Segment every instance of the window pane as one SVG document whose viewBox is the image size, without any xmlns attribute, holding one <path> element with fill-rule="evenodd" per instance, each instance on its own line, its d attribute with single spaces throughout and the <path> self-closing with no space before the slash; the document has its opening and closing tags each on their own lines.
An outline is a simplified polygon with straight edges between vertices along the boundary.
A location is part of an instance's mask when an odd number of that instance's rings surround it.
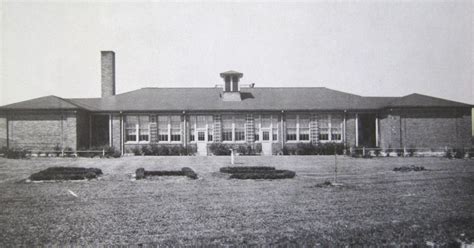
<svg viewBox="0 0 474 248">
<path fill-rule="evenodd" d="M 270 126 L 272 122 L 271 117 L 273 116 L 269 115 L 263 115 L 261 121 L 262 128 L 270 128 Z"/>
<path fill-rule="evenodd" d="M 309 128 L 310 120 L 310 116 L 308 115 L 300 115 L 299 118 L 299 127 L 302 128 Z"/>
<path fill-rule="evenodd" d="M 267 131 L 263 131 L 262 133 L 262 137 L 264 141 L 268 141 L 270 138 L 270 133 Z"/>
<path fill-rule="evenodd" d="M 165 129 L 165 128 L 167 129 L 168 128 L 169 120 L 169 116 L 158 116 L 158 128 L 160 128 L 161 130 L 161 128 Z"/>
<path fill-rule="evenodd" d="M 236 115 L 234 120 L 235 124 L 235 141 L 244 141 L 245 139 L 245 126 L 246 120 L 244 115 Z"/>
<path fill-rule="evenodd" d="M 298 140 L 295 138 L 297 138 L 296 134 L 297 130 L 296 128 L 287 128 L 287 140 Z"/>
<path fill-rule="evenodd" d="M 342 118 L 341 118 L 337 116 L 331 118 L 331 140 L 338 141 L 342 140 Z"/>
<path fill-rule="evenodd" d="M 303 141 L 309 140 L 309 128 L 300 128 L 299 140 L 305 140 Z"/>
<path fill-rule="evenodd" d="M 232 141 L 232 129 L 223 129 L 222 136 L 222 140 L 225 141 Z"/>
<path fill-rule="evenodd" d="M 227 129 L 231 129 L 232 127 L 232 116 L 227 115 L 223 115 L 222 118 L 222 128 Z"/>
<path fill-rule="evenodd" d="M 213 141 L 213 128 L 209 128 L 208 131 L 208 141 Z"/>
<path fill-rule="evenodd" d="M 138 123 L 138 116 L 126 116 L 126 128 L 133 128 L 131 127 L 135 128 Z"/>
<path fill-rule="evenodd" d="M 200 131 L 199 133 L 198 131 L 198 141 L 205 141 L 205 132 Z"/>
<path fill-rule="evenodd" d="M 205 128 L 206 126 L 207 120 L 206 116 L 197 116 L 197 128 Z"/>
<path fill-rule="evenodd" d="M 296 121 L 297 123 L 296 115 L 288 115 L 286 120 L 287 124 L 287 127 L 290 128 L 296 128 Z"/>
<path fill-rule="evenodd" d="M 235 135 L 235 141 L 244 141 L 245 139 L 245 131 L 243 130 L 237 130 L 236 128 Z"/>
<path fill-rule="evenodd" d="M 273 141 L 277 141 L 278 139 L 278 130 L 277 128 L 273 128 L 272 131 L 272 139 Z"/>
<path fill-rule="evenodd" d="M 127 128 L 126 131 L 126 141 L 136 141 L 137 137 L 136 128 Z"/>
</svg>

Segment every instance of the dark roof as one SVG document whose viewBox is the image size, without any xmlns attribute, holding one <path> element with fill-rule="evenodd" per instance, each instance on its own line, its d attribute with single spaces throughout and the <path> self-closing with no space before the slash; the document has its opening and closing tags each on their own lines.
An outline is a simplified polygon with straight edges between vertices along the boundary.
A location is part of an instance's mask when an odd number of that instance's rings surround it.
<svg viewBox="0 0 474 248">
<path fill-rule="evenodd" d="M 223 77 L 227 75 L 237 75 L 238 77 L 242 77 L 243 75 L 243 73 L 231 70 L 229 71 L 228 71 L 220 73 L 220 76 Z"/>
<path fill-rule="evenodd" d="M 414 93 L 397 99 L 388 104 L 387 107 L 471 107 L 471 105 L 444 99 Z"/>
<path fill-rule="evenodd" d="M 371 110 L 394 107 L 472 107 L 470 105 L 417 94 L 413 94 L 402 97 L 365 97 L 338 91 L 322 87 L 311 87 L 305 88 L 241 88 L 242 101 L 222 101 L 222 88 L 145 88 L 105 98 L 80 98 L 64 99 L 54 96 L 43 97 L 0 107 L 0 109 L 83 109 L 91 111 L 175 111 L 252 110 L 280 111 L 299 110 Z"/>
<path fill-rule="evenodd" d="M 52 95 L 48 96 L 33 99 L 2 106 L 1 109 L 20 109 L 29 110 L 50 109 L 58 110 L 61 109 L 80 109 L 83 108 L 73 103 L 68 100 Z"/>
</svg>

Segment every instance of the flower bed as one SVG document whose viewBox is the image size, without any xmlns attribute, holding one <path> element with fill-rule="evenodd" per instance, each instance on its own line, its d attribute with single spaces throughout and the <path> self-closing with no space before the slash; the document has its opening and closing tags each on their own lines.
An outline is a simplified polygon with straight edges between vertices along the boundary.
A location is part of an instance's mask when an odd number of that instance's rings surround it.
<svg viewBox="0 0 474 248">
<path fill-rule="evenodd" d="M 54 180 L 76 180 L 93 179 L 98 177 L 98 176 L 103 174 L 101 170 L 97 168 L 70 167 L 51 167 L 33 174 L 28 178 L 33 181 Z"/>
<path fill-rule="evenodd" d="M 169 170 L 164 170 L 158 171 L 160 170 L 152 171 L 147 171 L 143 168 L 138 168 L 136 171 L 135 175 L 135 179 L 145 179 L 146 177 L 157 176 L 186 176 L 189 178 L 194 179 L 198 179 L 197 175 L 191 168 L 187 167 L 184 167 L 180 170 L 175 170 L 177 171 Z"/>
</svg>

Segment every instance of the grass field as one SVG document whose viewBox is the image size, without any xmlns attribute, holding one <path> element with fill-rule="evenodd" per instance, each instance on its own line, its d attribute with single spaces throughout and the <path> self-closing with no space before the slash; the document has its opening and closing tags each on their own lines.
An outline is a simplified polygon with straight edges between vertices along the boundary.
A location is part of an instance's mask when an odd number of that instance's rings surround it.
<svg viewBox="0 0 474 248">
<path fill-rule="evenodd" d="M 237 157 L 237 163 L 248 166 L 274 166 L 278 169 L 287 169 L 296 171 L 296 178 L 281 180 L 228 180 L 228 174 L 218 173 L 220 167 L 229 165 L 230 157 L 127 157 L 118 159 L 52 158 L 39 158 L 24 160 L 9 160 L 0 158 L 0 247 L 51 245 L 96 246 L 100 245 L 165 246 L 325 246 L 362 245 L 385 246 L 423 246 L 429 241 L 446 247 L 457 239 L 474 241 L 474 160 L 450 160 L 442 158 L 386 158 L 360 159 L 338 157 L 340 187 L 314 187 L 333 177 L 334 156 L 277 156 L 272 157 Z M 105 174 L 98 180 L 75 182 L 59 182 L 25 183 L 27 176 L 51 166 L 99 167 Z M 172 177 L 131 181 L 131 174 L 140 167 L 150 170 L 190 167 L 199 175 L 198 181 L 184 177 Z M 392 168 L 412 164 L 426 167 L 426 172 L 394 172 Z"/>
</svg>

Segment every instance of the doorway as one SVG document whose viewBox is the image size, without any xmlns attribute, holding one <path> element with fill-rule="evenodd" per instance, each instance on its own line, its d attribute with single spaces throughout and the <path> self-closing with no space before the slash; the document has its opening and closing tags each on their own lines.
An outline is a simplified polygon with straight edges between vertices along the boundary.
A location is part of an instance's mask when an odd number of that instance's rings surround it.
<svg viewBox="0 0 474 248">
<path fill-rule="evenodd" d="M 109 115 L 91 115 L 91 130 L 90 143 L 91 147 L 97 147 L 109 145 Z"/>
<path fill-rule="evenodd" d="M 372 148 L 376 147 L 376 115 L 374 114 L 359 114 L 358 133 L 359 146 L 364 147 L 368 147 Z"/>
</svg>

